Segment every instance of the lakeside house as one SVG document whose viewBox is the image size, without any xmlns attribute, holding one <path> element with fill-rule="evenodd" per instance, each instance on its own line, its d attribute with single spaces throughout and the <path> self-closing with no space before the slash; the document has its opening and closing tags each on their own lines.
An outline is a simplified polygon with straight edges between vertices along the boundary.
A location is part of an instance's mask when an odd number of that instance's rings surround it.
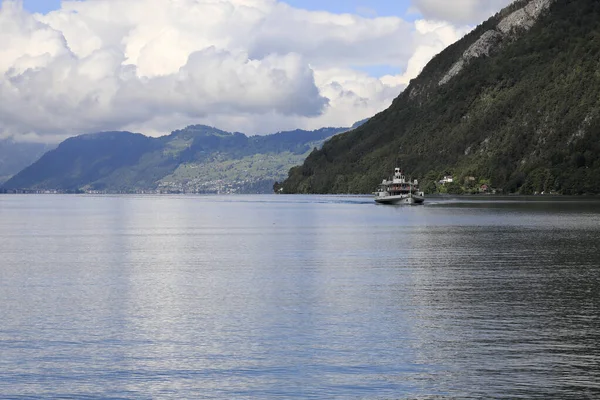
<svg viewBox="0 0 600 400">
<path fill-rule="evenodd" d="M 442 180 L 439 181 L 439 184 L 444 185 L 448 183 L 453 183 L 454 181 L 453 176 L 449 175 L 450 176 L 444 176 Z"/>
</svg>

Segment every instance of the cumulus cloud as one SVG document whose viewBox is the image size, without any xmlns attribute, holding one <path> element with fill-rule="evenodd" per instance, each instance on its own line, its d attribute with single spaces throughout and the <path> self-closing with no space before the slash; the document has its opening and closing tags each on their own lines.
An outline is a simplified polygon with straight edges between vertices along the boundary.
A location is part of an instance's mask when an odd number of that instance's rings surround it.
<svg viewBox="0 0 600 400">
<path fill-rule="evenodd" d="M 411 80 L 418 75 L 429 61 L 437 54 L 441 52 L 444 48 L 458 40 L 472 29 L 469 26 L 457 27 L 447 22 L 423 20 L 416 20 L 415 25 L 416 34 L 419 40 L 416 40 L 419 44 L 408 61 L 407 66 L 403 74 L 395 76 L 385 76 L 381 79 L 384 84 L 391 85 L 402 85 L 406 86 Z"/>
<path fill-rule="evenodd" d="M 275 0 L 109 0 L 63 1 L 61 9 L 45 15 L 26 13 L 18 0 L 5 0 L 0 9 L 0 68 L 0 135 L 51 138 L 104 130 L 127 129 L 158 135 L 191 123 L 207 123 L 227 130 L 257 133 L 299 128 L 314 129 L 324 126 L 346 126 L 385 109 L 432 57 L 467 32 L 468 26 L 425 20 L 410 22 L 394 17 L 376 17 L 302 10 Z M 369 66 L 385 65 L 397 69 L 398 75 L 374 77 L 365 72 Z"/>
<path fill-rule="evenodd" d="M 447 21 L 456 24 L 476 24 L 485 20 L 515 0 L 413 0 L 414 7 L 426 18 Z"/>
</svg>

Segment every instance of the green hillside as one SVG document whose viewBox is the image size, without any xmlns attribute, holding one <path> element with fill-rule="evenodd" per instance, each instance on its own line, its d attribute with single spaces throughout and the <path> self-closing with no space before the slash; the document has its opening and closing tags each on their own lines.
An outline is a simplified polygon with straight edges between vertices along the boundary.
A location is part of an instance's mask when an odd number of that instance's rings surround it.
<svg viewBox="0 0 600 400">
<path fill-rule="evenodd" d="M 159 138 L 153 138 L 129 132 L 108 132 L 79 136 L 66 140 L 54 150 L 47 153 L 38 161 L 13 177 L 4 184 L 4 190 L 39 190 L 125 192 L 153 191 L 168 192 L 215 193 L 272 193 L 273 184 L 284 179 L 291 167 L 300 164 L 311 150 L 322 145 L 324 141 L 334 135 L 348 130 L 348 128 L 325 128 L 314 131 L 299 130 L 264 136 L 249 137 L 241 133 L 231 133 L 203 125 L 194 125 Z"/>
<path fill-rule="evenodd" d="M 443 175 L 452 174 L 457 182 L 453 189 L 457 192 L 474 189 L 463 182 L 486 182 L 505 193 L 555 192 L 565 194 L 600 193 L 600 2 L 596 0 L 534 0 L 516 2 L 481 25 L 464 38 L 435 57 L 389 108 L 355 130 L 335 137 L 317 151 L 312 152 L 303 165 L 292 169 L 283 186 L 287 193 L 368 193 L 398 165 L 403 167 L 412 177 L 419 178 L 429 192 L 440 189 L 435 184 Z"/>
</svg>

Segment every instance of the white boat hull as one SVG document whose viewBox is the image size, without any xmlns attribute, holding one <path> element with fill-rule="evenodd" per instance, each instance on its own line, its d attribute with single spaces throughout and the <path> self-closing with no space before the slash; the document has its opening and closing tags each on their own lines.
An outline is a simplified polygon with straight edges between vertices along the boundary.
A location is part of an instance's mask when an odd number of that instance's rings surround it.
<svg viewBox="0 0 600 400">
<path fill-rule="evenodd" d="M 382 204 L 398 205 L 403 204 L 411 205 L 416 204 L 420 204 L 424 203 L 425 199 L 424 197 L 415 195 L 410 196 L 404 195 L 398 195 L 394 196 L 378 196 L 375 198 L 375 202 Z"/>
</svg>

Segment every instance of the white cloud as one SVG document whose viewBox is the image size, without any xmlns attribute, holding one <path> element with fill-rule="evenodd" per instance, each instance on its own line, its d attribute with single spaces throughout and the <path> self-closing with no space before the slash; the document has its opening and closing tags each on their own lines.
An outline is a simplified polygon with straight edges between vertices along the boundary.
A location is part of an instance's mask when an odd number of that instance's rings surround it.
<svg viewBox="0 0 600 400">
<path fill-rule="evenodd" d="M 448 21 L 455 24 L 477 24 L 487 19 L 515 0 L 413 0 L 414 6 L 425 18 Z"/>
<path fill-rule="evenodd" d="M 26 13 L 17 0 L 3 0 L 0 12 L 0 78 L 0 134 L 20 136 L 27 135 L 71 135 L 102 130 L 127 129 L 153 134 L 163 134 L 191 123 L 205 123 L 229 130 L 258 133 L 297 128 L 315 129 L 324 126 L 346 126 L 385 109 L 433 56 L 467 32 L 468 28 L 455 26 L 449 23 L 421 20 L 414 23 L 391 17 L 382 18 L 301 10 L 275 0 L 107 0 L 63 1 L 61 9 L 45 15 Z M 398 75 L 378 78 L 361 71 L 378 64 L 397 68 Z"/>
<path fill-rule="evenodd" d="M 439 53 L 445 48 L 459 39 L 471 30 L 469 26 L 457 27 L 450 24 L 450 23 L 438 21 L 416 20 L 415 25 L 418 45 L 410 59 L 404 73 L 397 76 L 385 76 L 381 79 L 384 84 L 390 85 L 397 84 L 408 85 L 411 79 L 417 76 L 425 66 L 435 55 Z"/>
</svg>

